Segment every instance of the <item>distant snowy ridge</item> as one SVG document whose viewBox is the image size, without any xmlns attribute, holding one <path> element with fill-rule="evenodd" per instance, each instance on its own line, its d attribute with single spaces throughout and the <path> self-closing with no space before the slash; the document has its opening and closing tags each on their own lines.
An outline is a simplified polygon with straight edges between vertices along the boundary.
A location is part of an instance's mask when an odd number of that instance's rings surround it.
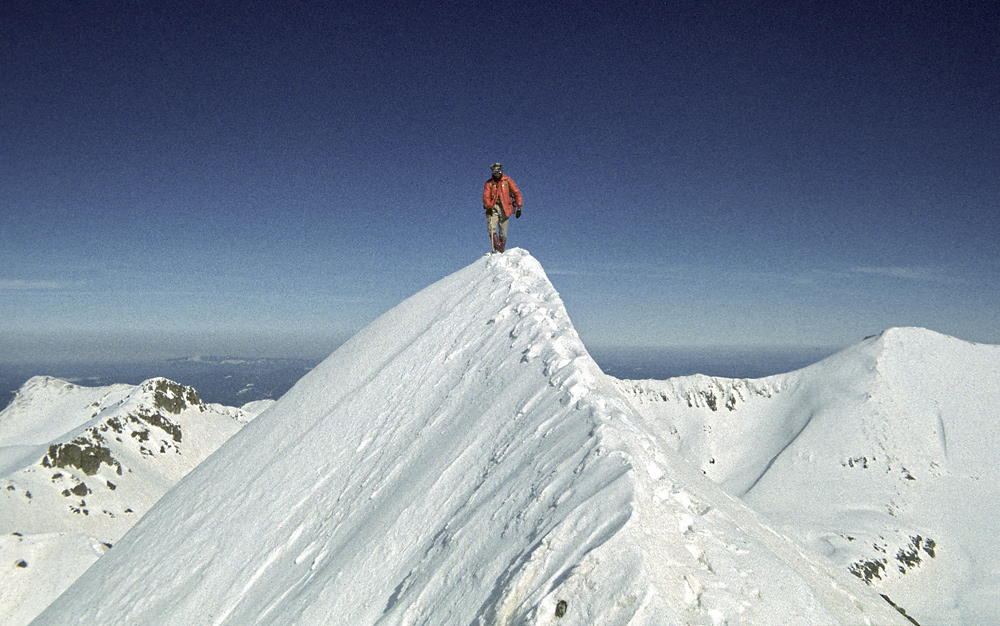
<svg viewBox="0 0 1000 626">
<path fill-rule="evenodd" d="M 617 381 L 617 385 L 671 446 L 734 495 L 739 496 L 809 548 L 826 555 L 907 610 L 921 624 L 1000 624 L 1000 533 L 996 526 L 1000 503 L 1000 346 L 974 344 L 919 328 L 893 328 L 803 370 L 759 380 L 736 380 L 694 376 L 661 381 Z"/>
<path fill-rule="evenodd" d="M 43 444 L 83 424 L 93 418 L 94 412 L 79 409 L 94 405 L 100 406 L 117 402 L 133 388 L 128 385 L 117 385 L 106 387 L 85 387 L 47 376 L 36 376 L 24 383 L 9 404 L 0 414 L 0 446 Z"/>
<path fill-rule="evenodd" d="M 11 404 L 0 413 L 0 619 L 5 626 L 25 624 L 105 552 L 173 485 L 266 406 L 241 409 L 201 403 L 195 390 L 162 378 L 149 380 L 137 386 L 83 387 L 49 377 L 34 377 L 21 387 Z"/>
<path fill-rule="evenodd" d="M 736 496 L 741 496 L 766 469 L 768 463 L 787 443 L 802 426 L 795 417 L 785 420 L 773 420 L 774 401 L 795 385 L 795 377 L 779 376 L 762 379 L 729 379 L 699 375 L 664 380 L 615 381 L 615 385 L 639 412 L 645 415 L 670 445 Z M 716 427 L 717 423 L 725 424 L 723 428 Z"/>
<path fill-rule="evenodd" d="M 32 623 L 41 625 L 450 624 L 668 625 L 673 624 L 909 624 L 902 615 L 854 575 L 767 526 L 756 512 L 715 484 L 674 450 L 589 357 L 541 266 L 522 249 L 483 258 L 404 301 L 347 342 L 268 410 L 181 481 L 105 556 Z"/>
</svg>

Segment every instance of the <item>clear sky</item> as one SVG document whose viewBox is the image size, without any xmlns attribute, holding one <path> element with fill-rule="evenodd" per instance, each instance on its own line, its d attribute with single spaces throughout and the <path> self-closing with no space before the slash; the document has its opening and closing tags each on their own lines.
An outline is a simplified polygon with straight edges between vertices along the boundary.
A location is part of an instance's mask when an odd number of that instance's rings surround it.
<svg viewBox="0 0 1000 626">
<path fill-rule="evenodd" d="M 400 300 L 485 254 L 489 247 L 480 200 L 491 162 L 501 161 L 524 195 L 524 214 L 510 226 L 510 246 L 524 247 L 542 262 L 588 346 L 845 346 L 890 326 L 922 326 L 973 341 L 1000 344 L 1000 11 L 996 2 L 477 2 L 103 2 L 3 2 L 0 25 L 0 361 L 51 359 L 106 360 L 199 354 L 320 357 Z"/>
</svg>

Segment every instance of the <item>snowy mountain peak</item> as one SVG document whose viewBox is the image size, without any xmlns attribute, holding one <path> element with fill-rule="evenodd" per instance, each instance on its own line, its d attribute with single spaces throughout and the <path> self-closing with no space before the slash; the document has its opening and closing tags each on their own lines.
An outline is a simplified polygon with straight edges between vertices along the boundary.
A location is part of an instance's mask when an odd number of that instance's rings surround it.
<svg viewBox="0 0 1000 626">
<path fill-rule="evenodd" d="M 1000 604 L 1000 555 L 991 504 L 1000 501 L 1000 346 L 974 344 L 921 328 L 893 328 L 801 370 L 760 380 L 731 380 L 696 376 L 660 381 L 618 381 L 617 386 L 673 448 L 725 488 L 773 520 L 803 544 L 833 560 L 925 624 L 996 623 Z"/>
<path fill-rule="evenodd" d="M 214 449 L 253 417 L 237 410 L 202 404 L 194 390 L 165 379 L 152 379 L 134 387 L 123 385 L 89 389 L 50 379 L 34 378 L 19 391 L 21 401 L 0 413 L 0 420 L 22 436 L 8 436 L 0 470 L 7 480 L 6 495 L 11 500 L 0 515 L 0 524 L 23 533 L 47 532 L 60 524 L 51 515 L 41 519 L 27 513 L 27 509 L 51 507 L 76 520 L 73 527 L 106 541 L 116 539 L 132 524 L 128 515 L 147 508 L 165 489 L 204 458 L 206 448 Z M 39 429 L 29 430 L 25 425 L 50 422 L 67 429 L 48 441 L 38 442 Z M 121 488 L 135 491 L 135 500 L 122 504 Z M 94 503 L 106 499 L 122 506 L 109 510 Z"/>
<path fill-rule="evenodd" d="M 16 392 L 13 401 L 0 414 L 0 446 L 44 444 L 83 424 L 93 418 L 95 411 L 82 411 L 81 407 L 93 406 L 98 407 L 119 402 L 134 389 L 128 385 L 115 385 L 107 387 L 85 387 L 47 376 L 38 376 L 30 379 Z"/>
<path fill-rule="evenodd" d="M 880 371 L 890 367 L 911 363 L 916 359 L 921 362 L 961 359 L 961 355 L 975 351 L 984 347 L 979 344 L 965 341 L 943 334 L 923 328 L 909 327 L 907 328 L 890 328 L 860 344 L 859 348 L 867 351 L 877 359 Z M 988 350 L 992 346 L 985 346 Z"/>
<path fill-rule="evenodd" d="M 977 345 L 922 327 L 891 327 L 865 340 L 880 342 L 887 346 L 892 345 L 936 344 L 957 343 L 972 345 Z"/>
<path fill-rule="evenodd" d="M 404 301 L 357 334 L 170 491 L 112 550 L 35 621 L 36 626 L 103 623 L 160 624 L 586 624 L 905 624 L 907 620 L 864 583 L 772 530 L 746 505 L 726 493 L 672 449 L 591 360 L 539 263 L 523 249 L 483 258 Z"/>
<path fill-rule="evenodd" d="M 58 394 L 76 389 L 78 386 L 63 380 L 48 376 L 34 376 L 22 385 L 22 386 L 15 394 L 15 398 L 12 402 L 19 400 L 23 402 L 31 401 L 31 398 L 39 394 Z"/>
<path fill-rule="evenodd" d="M 13 569 L 0 571 L 0 615 L 4 624 L 25 624 L 115 543 L 165 491 L 255 415 L 244 410 L 201 403 L 195 390 L 159 377 L 135 386 L 84 387 L 48 377 L 35 377 L 19 388 L 16 401 L 0 413 L 0 560 Z"/>
<path fill-rule="evenodd" d="M 198 397 L 197 391 L 191 387 L 178 384 L 163 378 L 156 378 L 147 381 L 140 385 L 140 393 L 151 394 L 153 407 L 165 410 L 169 413 L 177 414 L 188 408 L 197 408 L 204 411 L 205 406 Z"/>
</svg>

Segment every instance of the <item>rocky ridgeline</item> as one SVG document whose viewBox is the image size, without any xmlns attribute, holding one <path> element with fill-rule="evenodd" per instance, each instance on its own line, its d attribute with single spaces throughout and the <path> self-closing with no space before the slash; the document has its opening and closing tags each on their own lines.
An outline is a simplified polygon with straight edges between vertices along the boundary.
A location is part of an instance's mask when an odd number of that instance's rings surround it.
<svg viewBox="0 0 1000 626">
<path fill-rule="evenodd" d="M 753 398 L 769 398 L 781 392 L 785 387 L 784 379 L 780 377 L 760 379 L 734 379 L 697 375 L 661 380 L 616 380 L 616 386 L 636 403 L 670 402 L 683 404 L 690 408 L 707 408 L 714 412 L 723 409 L 734 411 L 742 404 Z"/>
<path fill-rule="evenodd" d="M 141 456 L 150 456 L 171 452 L 178 453 L 183 436 L 182 427 L 162 412 L 177 416 L 184 410 L 195 409 L 203 413 L 207 408 L 200 400 L 195 389 L 161 378 L 148 381 L 139 386 L 138 393 L 144 399 L 149 398 L 148 403 L 141 401 L 131 409 L 119 414 L 115 414 L 88 428 L 69 442 L 51 444 L 41 462 L 43 468 L 74 468 L 89 476 L 94 475 L 102 464 L 114 468 L 117 474 L 122 475 L 122 466 L 114 457 L 107 445 L 110 437 L 122 444 L 132 440 Z M 95 417 L 101 413 L 99 403 L 94 403 Z M 153 432 L 154 428 L 167 438 Z"/>
<path fill-rule="evenodd" d="M 97 477 L 102 465 L 119 477 L 132 470 L 129 463 L 123 464 L 118 457 L 131 457 L 135 454 L 151 459 L 159 455 L 181 455 L 180 445 L 183 439 L 183 429 L 174 417 L 186 411 L 205 412 L 209 408 L 200 400 L 195 389 L 161 378 L 148 380 L 137 387 L 136 391 L 109 407 L 102 407 L 98 401 L 91 404 L 96 422 L 68 441 L 51 443 L 39 464 L 42 468 L 54 470 L 49 483 L 65 498 L 82 498 L 93 493 L 93 489 L 101 488 L 116 492 L 117 484 L 107 477 L 85 482 L 91 477 Z M 86 500 L 73 499 L 67 508 L 74 514 L 90 515 Z M 114 513 L 106 509 L 100 512 L 114 518 Z M 122 512 L 135 512 L 132 507 L 123 507 Z"/>
</svg>

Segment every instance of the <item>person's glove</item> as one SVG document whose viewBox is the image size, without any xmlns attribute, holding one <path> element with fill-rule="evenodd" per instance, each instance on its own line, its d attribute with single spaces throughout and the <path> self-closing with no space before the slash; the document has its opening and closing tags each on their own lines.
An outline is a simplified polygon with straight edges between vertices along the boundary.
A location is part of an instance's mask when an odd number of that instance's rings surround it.
<svg viewBox="0 0 1000 626">
<path fill-rule="evenodd" d="M 519 207 L 516 211 L 515 215 L 515 219 L 519 219 L 521 215 L 521 210 Z"/>
</svg>

